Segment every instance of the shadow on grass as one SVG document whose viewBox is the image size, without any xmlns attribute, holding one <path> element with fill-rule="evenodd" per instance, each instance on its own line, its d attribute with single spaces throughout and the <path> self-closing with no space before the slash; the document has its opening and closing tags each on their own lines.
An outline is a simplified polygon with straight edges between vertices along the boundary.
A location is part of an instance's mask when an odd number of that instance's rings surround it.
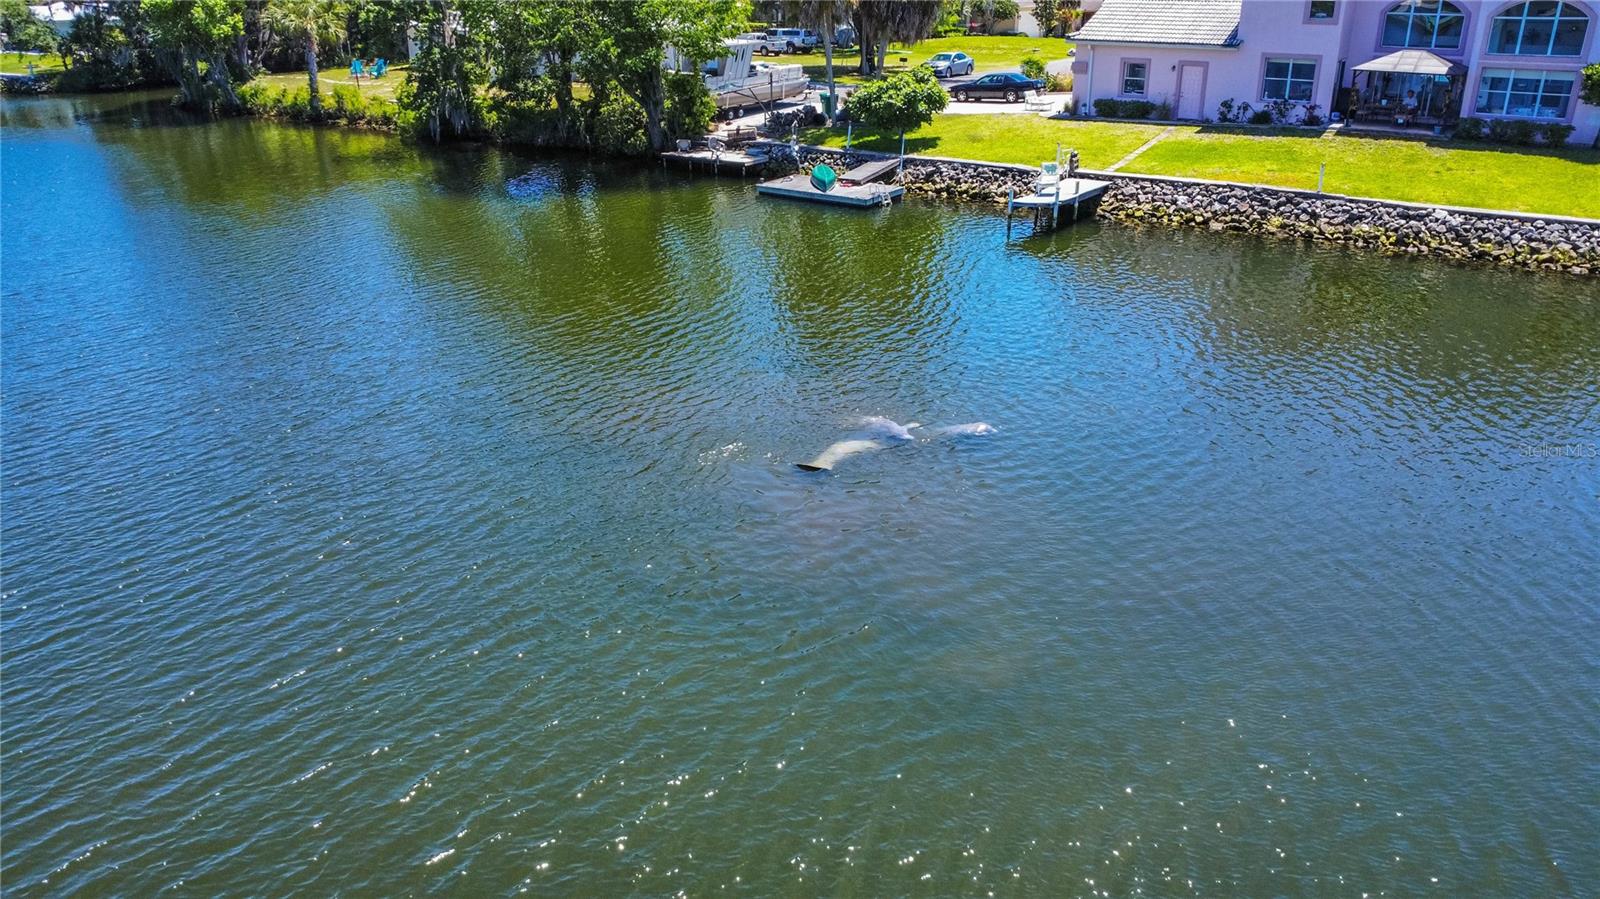
<svg viewBox="0 0 1600 899">
<path fill-rule="evenodd" d="M 1559 147 L 1537 146 L 1523 146 L 1459 140 L 1423 132 L 1416 133 L 1373 131 L 1345 128 L 1332 135 L 1317 129 L 1256 127 L 1209 123 L 1198 126 L 1195 133 L 1249 137 L 1293 138 L 1340 141 L 1401 142 L 1424 144 L 1434 149 L 1462 152 L 1492 153 L 1564 158 L 1579 162 L 1600 163 L 1600 150 L 1570 145 Z"/>
<path fill-rule="evenodd" d="M 899 154 L 900 150 L 900 139 L 898 135 L 887 135 L 856 129 L 851 136 L 850 149 L 875 152 Z M 842 129 L 824 128 L 814 128 L 800 133 L 799 138 L 802 143 L 843 149 L 846 132 Z M 941 139 L 935 136 L 907 136 L 905 143 L 906 154 L 929 154 L 938 147 Z"/>
</svg>

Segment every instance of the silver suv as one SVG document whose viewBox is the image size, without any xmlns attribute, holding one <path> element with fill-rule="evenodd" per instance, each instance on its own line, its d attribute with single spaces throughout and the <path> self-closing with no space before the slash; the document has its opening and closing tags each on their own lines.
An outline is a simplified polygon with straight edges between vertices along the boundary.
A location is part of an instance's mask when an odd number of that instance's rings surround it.
<svg viewBox="0 0 1600 899">
<path fill-rule="evenodd" d="M 783 42 L 786 50 L 791 53 L 814 49 L 820 42 L 820 38 L 815 32 L 807 29 L 791 28 L 768 29 L 768 34 L 772 39 Z"/>
</svg>

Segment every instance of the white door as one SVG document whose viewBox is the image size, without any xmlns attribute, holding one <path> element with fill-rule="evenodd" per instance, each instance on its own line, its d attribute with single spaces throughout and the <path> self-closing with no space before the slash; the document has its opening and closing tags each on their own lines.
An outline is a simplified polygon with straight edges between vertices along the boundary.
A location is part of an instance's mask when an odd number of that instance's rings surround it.
<svg viewBox="0 0 1600 899">
<path fill-rule="evenodd" d="M 1179 95 L 1176 114 L 1179 119 L 1195 120 L 1203 118 L 1205 69 L 1204 65 L 1193 63 L 1180 63 L 1179 72 Z"/>
</svg>

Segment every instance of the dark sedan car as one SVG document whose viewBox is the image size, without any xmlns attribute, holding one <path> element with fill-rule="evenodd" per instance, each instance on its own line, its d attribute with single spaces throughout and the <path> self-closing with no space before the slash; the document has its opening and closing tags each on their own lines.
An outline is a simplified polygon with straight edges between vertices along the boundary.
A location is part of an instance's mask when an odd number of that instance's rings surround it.
<svg viewBox="0 0 1600 899">
<path fill-rule="evenodd" d="M 1023 98 L 1024 92 L 1032 90 L 1041 90 L 1043 86 L 1039 81 L 1030 79 L 1019 73 L 1013 72 L 988 74 L 972 80 L 950 85 L 949 92 L 958 101 L 989 99 L 1002 99 L 1009 103 Z"/>
</svg>

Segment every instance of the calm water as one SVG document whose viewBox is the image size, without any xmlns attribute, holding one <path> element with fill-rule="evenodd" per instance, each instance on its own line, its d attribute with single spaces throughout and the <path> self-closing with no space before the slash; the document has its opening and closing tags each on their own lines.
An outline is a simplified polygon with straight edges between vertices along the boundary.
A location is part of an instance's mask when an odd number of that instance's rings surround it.
<svg viewBox="0 0 1600 899">
<path fill-rule="evenodd" d="M 1600 294 L 1593 281 L 1505 274 L 1203 234 L 1088 226 L 1007 246 L 992 212 L 920 202 L 864 214 L 758 201 L 746 184 L 462 149 L 429 153 L 385 137 L 243 122 L 185 126 L 155 106 L 113 100 L 6 101 L 3 140 L 3 880 L 7 894 L 380 892 L 788 894 L 1541 895 L 1600 892 Z M 996 424 L 992 438 L 921 441 L 850 459 L 829 476 L 793 470 L 865 417 Z"/>
</svg>

